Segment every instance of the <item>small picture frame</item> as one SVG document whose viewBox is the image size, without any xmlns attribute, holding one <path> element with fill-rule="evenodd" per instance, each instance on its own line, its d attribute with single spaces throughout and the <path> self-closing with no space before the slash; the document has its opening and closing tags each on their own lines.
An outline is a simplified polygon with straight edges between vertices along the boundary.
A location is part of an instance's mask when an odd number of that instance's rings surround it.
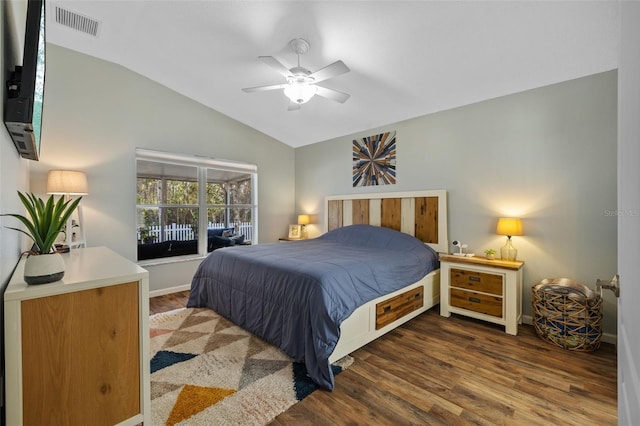
<svg viewBox="0 0 640 426">
<path fill-rule="evenodd" d="M 288 238 L 293 239 L 297 239 L 301 238 L 301 225 L 297 224 L 291 224 L 290 226 L 289 224 L 289 229 Z"/>
</svg>

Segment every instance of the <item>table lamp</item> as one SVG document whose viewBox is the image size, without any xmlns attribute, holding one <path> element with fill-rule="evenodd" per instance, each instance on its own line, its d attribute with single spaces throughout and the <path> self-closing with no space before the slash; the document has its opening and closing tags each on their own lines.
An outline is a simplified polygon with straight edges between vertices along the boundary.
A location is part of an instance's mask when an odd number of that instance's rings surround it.
<svg viewBox="0 0 640 426">
<path fill-rule="evenodd" d="M 63 195 L 68 202 L 71 196 L 84 195 L 88 195 L 87 188 L 88 188 L 86 176 L 85 172 L 65 170 L 52 170 L 48 172 L 47 185 L 47 194 L 54 194 Z M 67 222 L 65 236 L 65 244 L 70 248 L 73 242 L 72 233 L 73 221 L 70 216 Z M 77 207 L 78 215 L 78 220 L 81 232 L 84 232 L 84 228 L 82 212 L 80 203 Z"/>
<path fill-rule="evenodd" d="M 512 245 L 511 236 L 519 236 L 523 235 L 522 228 L 522 224 L 520 218 L 499 218 L 496 231 L 497 234 L 507 236 L 507 243 L 500 249 L 501 255 L 501 259 L 515 261 L 517 257 L 517 249 Z"/>
<path fill-rule="evenodd" d="M 298 218 L 297 223 L 302 226 L 301 227 L 301 238 L 306 240 L 307 236 L 306 225 L 310 224 L 310 216 L 306 214 L 301 214 L 303 215 L 298 215 Z"/>
</svg>

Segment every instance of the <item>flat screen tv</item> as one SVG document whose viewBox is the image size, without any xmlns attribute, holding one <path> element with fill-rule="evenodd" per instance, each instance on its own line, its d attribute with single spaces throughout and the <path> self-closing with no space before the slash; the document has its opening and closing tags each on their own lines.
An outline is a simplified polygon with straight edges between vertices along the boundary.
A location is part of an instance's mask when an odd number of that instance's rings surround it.
<svg viewBox="0 0 640 426">
<path fill-rule="evenodd" d="M 4 122 L 18 151 L 22 157 L 33 160 L 38 160 L 40 155 L 42 118 L 45 70 L 45 5 L 44 0 L 29 0 L 28 2 L 22 66 L 16 66 L 7 84 L 7 98 L 4 110 Z"/>
</svg>

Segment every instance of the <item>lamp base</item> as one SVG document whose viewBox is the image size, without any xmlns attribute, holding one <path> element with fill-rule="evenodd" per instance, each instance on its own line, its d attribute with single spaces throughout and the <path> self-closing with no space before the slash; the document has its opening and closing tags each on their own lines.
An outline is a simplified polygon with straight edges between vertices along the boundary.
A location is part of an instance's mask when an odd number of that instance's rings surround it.
<svg viewBox="0 0 640 426">
<path fill-rule="evenodd" d="M 517 249 L 512 245 L 510 237 L 507 238 L 507 243 L 500 250 L 501 255 L 501 259 L 504 260 L 515 261 L 517 257 Z"/>
</svg>

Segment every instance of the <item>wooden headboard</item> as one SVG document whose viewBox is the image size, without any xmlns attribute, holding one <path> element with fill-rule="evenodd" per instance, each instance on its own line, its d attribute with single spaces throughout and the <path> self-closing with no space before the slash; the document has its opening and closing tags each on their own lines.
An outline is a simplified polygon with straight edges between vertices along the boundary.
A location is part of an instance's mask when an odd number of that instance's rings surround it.
<svg viewBox="0 0 640 426">
<path fill-rule="evenodd" d="M 439 252 L 448 252 L 447 215 L 446 190 L 428 190 L 426 191 L 396 192 L 329 196 L 325 197 L 325 223 L 328 231 L 344 226 L 355 224 L 366 224 L 386 227 L 415 236 Z"/>
</svg>

